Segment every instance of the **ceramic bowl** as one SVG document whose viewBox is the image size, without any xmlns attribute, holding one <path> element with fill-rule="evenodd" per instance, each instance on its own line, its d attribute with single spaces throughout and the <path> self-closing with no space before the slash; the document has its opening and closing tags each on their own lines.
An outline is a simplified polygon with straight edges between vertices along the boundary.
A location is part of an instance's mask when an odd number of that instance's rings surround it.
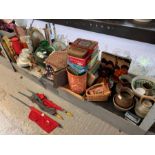
<svg viewBox="0 0 155 155">
<path fill-rule="evenodd" d="M 133 77 L 131 84 L 132 89 L 135 95 L 139 97 L 141 97 L 144 95 L 149 96 L 155 96 L 155 78 L 142 76 L 138 76 L 134 78 Z M 141 91 L 137 91 L 137 88 L 141 88 L 145 90 L 145 94 L 142 95 L 142 92 Z"/>
</svg>

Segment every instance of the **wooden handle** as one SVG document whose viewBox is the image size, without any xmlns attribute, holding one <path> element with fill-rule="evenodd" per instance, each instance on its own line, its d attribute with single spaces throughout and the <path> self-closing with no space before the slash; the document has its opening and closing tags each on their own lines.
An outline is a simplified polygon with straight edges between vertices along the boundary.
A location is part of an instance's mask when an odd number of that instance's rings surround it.
<svg viewBox="0 0 155 155">
<path fill-rule="evenodd" d="M 140 103 L 141 103 L 143 99 L 147 99 L 152 100 L 155 102 L 155 98 L 152 96 L 153 97 L 144 95 L 140 98 Z"/>
</svg>

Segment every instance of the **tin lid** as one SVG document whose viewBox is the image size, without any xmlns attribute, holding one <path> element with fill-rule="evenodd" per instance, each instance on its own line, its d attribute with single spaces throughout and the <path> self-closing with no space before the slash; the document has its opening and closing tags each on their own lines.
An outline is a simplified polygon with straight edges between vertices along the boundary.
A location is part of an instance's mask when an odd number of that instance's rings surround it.
<svg viewBox="0 0 155 155">
<path fill-rule="evenodd" d="M 67 52 L 68 52 L 69 55 L 81 58 L 87 57 L 86 56 L 88 52 L 88 51 L 89 50 L 85 49 L 79 47 L 71 46 L 70 47 Z"/>
<path fill-rule="evenodd" d="M 89 49 L 87 50 L 92 50 L 96 49 L 97 46 L 98 48 L 98 42 L 90 40 L 88 40 L 79 38 L 75 40 L 72 45 L 82 48 Z"/>
</svg>

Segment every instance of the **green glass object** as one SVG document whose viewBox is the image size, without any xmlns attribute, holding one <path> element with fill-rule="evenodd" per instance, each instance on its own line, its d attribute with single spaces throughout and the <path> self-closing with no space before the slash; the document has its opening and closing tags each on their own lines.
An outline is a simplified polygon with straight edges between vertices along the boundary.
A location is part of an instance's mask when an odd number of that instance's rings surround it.
<svg viewBox="0 0 155 155">
<path fill-rule="evenodd" d="M 39 45 L 39 46 L 36 50 L 34 56 L 37 63 L 38 64 L 45 67 L 45 66 L 44 62 L 47 57 L 54 51 L 54 48 L 50 46 L 50 45 L 47 40 L 44 40 L 40 42 Z"/>
</svg>

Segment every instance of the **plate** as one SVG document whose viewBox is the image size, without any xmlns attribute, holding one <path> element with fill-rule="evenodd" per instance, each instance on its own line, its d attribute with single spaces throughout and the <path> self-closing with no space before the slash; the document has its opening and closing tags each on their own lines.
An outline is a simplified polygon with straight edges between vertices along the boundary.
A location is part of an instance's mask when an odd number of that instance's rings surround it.
<svg viewBox="0 0 155 155">
<path fill-rule="evenodd" d="M 45 38 L 43 34 L 37 29 L 35 28 L 33 28 L 28 31 L 30 32 L 28 32 L 31 38 L 34 49 L 35 51 L 36 49 L 39 45 L 40 42 L 44 40 L 45 40 Z"/>
</svg>

